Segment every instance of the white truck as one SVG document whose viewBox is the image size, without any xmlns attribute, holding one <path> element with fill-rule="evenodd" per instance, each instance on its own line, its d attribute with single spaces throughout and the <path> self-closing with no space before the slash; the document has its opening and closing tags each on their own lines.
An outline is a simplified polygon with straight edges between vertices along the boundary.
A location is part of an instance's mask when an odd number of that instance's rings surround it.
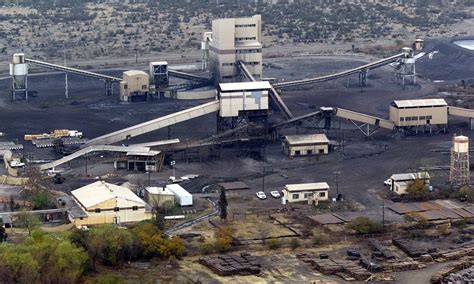
<svg viewBox="0 0 474 284">
<path fill-rule="evenodd" d="M 81 138 L 83 135 L 83 133 L 77 130 L 69 130 L 69 137 L 76 137 Z"/>
</svg>

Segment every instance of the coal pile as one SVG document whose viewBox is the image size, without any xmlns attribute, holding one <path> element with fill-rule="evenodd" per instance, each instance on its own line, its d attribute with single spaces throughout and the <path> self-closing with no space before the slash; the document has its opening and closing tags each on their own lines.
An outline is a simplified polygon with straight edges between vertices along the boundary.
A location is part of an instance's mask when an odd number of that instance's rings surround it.
<svg viewBox="0 0 474 284">
<path fill-rule="evenodd" d="M 203 257 L 198 262 L 207 267 L 217 274 L 221 276 L 246 275 L 255 275 L 260 274 L 261 270 L 261 265 L 257 258 L 247 253 L 243 252 L 240 256 L 230 255 L 222 255 L 211 257 Z"/>
<path fill-rule="evenodd" d="M 423 51 L 427 54 L 417 61 L 417 72 L 432 80 L 443 80 L 447 81 L 460 80 L 466 80 L 471 79 L 474 72 L 474 51 L 469 50 L 456 45 L 453 42 L 459 39 L 444 39 L 438 40 L 430 40 L 426 41 Z M 431 60 L 428 54 L 432 52 L 434 53 Z"/>
<path fill-rule="evenodd" d="M 464 270 L 462 270 L 456 273 L 451 274 L 444 279 L 444 282 L 451 283 L 474 283 L 474 265 L 469 268 Z"/>
</svg>

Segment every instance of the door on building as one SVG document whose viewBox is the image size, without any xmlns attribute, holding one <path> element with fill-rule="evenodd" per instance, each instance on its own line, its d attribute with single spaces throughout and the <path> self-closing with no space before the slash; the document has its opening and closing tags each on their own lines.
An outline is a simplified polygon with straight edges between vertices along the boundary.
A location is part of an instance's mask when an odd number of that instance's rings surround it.
<svg viewBox="0 0 474 284">
<path fill-rule="evenodd" d="M 115 224 L 119 224 L 120 222 L 120 217 L 113 217 L 113 223 Z"/>
</svg>

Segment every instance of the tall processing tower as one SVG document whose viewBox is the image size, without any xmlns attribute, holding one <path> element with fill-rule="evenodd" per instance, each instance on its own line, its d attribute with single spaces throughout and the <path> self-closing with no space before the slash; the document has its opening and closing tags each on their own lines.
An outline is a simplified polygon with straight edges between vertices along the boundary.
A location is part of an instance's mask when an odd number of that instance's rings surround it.
<svg viewBox="0 0 474 284">
<path fill-rule="evenodd" d="M 470 184 L 470 176 L 469 153 L 469 138 L 465 136 L 455 136 L 453 142 L 453 146 L 451 150 L 451 158 L 450 177 L 450 181 L 452 185 L 458 187 Z"/>
<path fill-rule="evenodd" d="M 252 75 L 259 81 L 262 77 L 262 55 L 261 32 L 261 15 L 257 15 L 247 18 L 231 18 L 214 20 L 212 23 L 212 36 L 209 32 L 205 33 L 203 45 L 204 53 L 209 52 L 209 68 L 212 74 L 215 83 L 232 82 L 236 82 L 241 81 L 242 77 L 237 64 L 240 61 L 244 62 Z"/>
</svg>

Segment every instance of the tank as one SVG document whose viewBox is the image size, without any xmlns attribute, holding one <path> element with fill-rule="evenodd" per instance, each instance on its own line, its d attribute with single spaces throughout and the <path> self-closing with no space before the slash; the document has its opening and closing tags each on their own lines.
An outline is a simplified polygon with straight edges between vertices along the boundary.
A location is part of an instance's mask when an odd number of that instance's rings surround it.
<svg viewBox="0 0 474 284">
<path fill-rule="evenodd" d="M 469 151 L 469 138 L 465 136 L 456 136 L 454 139 L 454 152 L 459 153 L 468 153 Z"/>
</svg>

